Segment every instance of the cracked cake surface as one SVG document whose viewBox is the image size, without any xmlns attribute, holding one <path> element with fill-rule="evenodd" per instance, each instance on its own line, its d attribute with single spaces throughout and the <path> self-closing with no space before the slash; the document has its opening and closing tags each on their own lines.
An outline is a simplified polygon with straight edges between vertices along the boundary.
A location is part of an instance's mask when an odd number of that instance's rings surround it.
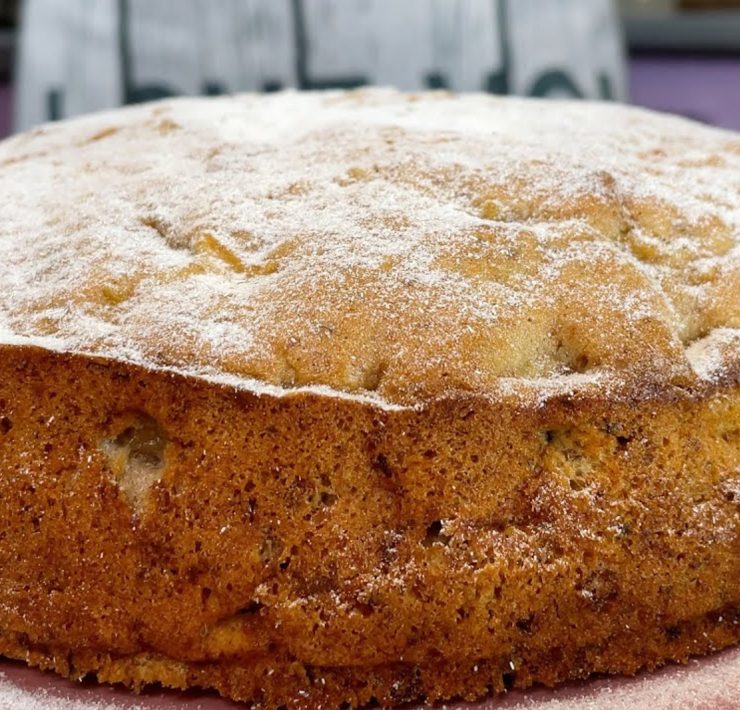
<svg viewBox="0 0 740 710">
<path fill-rule="evenodd" d="M 619 382 L 688 382 L 712 369 L 700 360 L 709 352 L 735 368 L 740 352 L 740 138 L 680 119 L 612 105 L 534 101 L 438 93 L 406 95 L 384 89 L 353 92 L 174 100 L 44 127 L 1 144 L 0 163 L 4 200 L 0 210 L 0 281 L 6 294 L 0 309 L 1 332 L 63 350 L 105 355 L 193 374 L 284 388 L 323 386 L 337 392 L 368 394 L 387 403 L 409 404 L 454 391 L 494 394 L 502 389 L 603 388 Z"/>
<path fill-rule="evenodd" d="M 740 643 L 740 135 L 620 105 L 373 90 L 169 100 L 44 126 L 0 143 L 0 654 L 79 680 L 93 674 L 100 682 L 209 688 L 258 708 L 343 708 L 484 695 L 539 683 L 550 685 L 599 673 L 631 674 Z"/>
</svg>

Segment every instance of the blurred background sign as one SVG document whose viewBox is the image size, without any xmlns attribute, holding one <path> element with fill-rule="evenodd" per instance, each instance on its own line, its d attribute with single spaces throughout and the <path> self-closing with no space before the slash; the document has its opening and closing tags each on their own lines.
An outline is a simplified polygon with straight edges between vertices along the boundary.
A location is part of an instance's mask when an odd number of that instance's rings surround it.
<svg viewBox="0 0 740 710">
<path fill-rule="evenodd" d="M 534 95 L 626 99 L 645 106 L 680 113 L 711 123 L 740 129 L 740 0 L 404 0 L 70 0 L 0 0 L 0 136 L 8 134 L 14 112 L 16 129 L 92 110 L 177 94 L 215 94 L 246 90 L 271 91 L 287 87 L 309 88 L 348 87 L 372 83 L 396 85 L 404 89 L 445 88 Z"/>
<path fill-rule="evenodd" d="M 375 84 L 396 86 L 402 89 L 444 88 L 546 96 L 625 98 L 624 58 L 616 13 L 610 0 L 308 0 L 25 0 L 17 77 L 16 127 L 25 128 L 49 120 L 113 106 L 181 94 L 218 94 L 239 91 L 267 91 L 290 87 L 306 89 L 345 88 Z"/>
</svg>

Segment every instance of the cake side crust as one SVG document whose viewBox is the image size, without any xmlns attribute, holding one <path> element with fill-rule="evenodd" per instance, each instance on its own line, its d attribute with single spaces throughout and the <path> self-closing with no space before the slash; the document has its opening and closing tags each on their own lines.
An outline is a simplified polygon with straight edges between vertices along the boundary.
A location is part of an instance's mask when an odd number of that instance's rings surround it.
<svg viewBox="0 0 740 710">
<path fill-rule="evenodd" d="M 262 700 L 267 707 L 319 697 L 322 676 L 334 689 L 324 697 L 356 702 L 480 695 L 508 684 L 552 683 L 593 672 L 631 672 L 739 641 L 738 511 L 740 388 L 732 377 L 696 392 L 675 387 L 641 401 L 578 400 L 566 395 L 536 406 L 464 396 L 430 403 L 423 409 L 382 410 L 368 403 L 304 393 L 278 399 L 123 363 L 26 348 L 0 349 L 0 543 L 2 652 L 71 675 L 95 671 L 105 681 L 215 687 L 231 698 Z"/>
<path fill-rule="evenodd" d="M 374 704 L 390 708 L 423 699 L 430 702 L 460 698 L 471 701 L 516 688 L 529 688 L 534 682 L 550 686 L 568 681 L 584 679 L 595 673 L 614 673 L 616 657 L 620 674 L 631 675 L 641 670 L 653 671 L 667 663 L 685 663 L 692 657 L 714 652 L 737 642 L 737 633 L 715 614 L 683 623 L 673 632 L 683 639 L 667 643 L 663 633 L 650 638 L 651 654 L 636 648 L 629 634 L 613 638 L 608 649 L 592 649 L 569 656 L 553 657 L 552 652 L 530 660 L 538 666 L 534 675 L 528 665 L 518 672 L 512 670 L 507 659 L 446 660 L 441 659 L 419 664 L 396 663 L 378 667 L 317 667 L 265 657 L 254 657 L 239 662 L 207 663 L 186 662 L 146 653 L 125 657 L 112 657 L 105 653 L 31 646 L 21 637 L 0 633 L 0 653 L 9 658 L 21 660 L 42 670 L 51 670 L 71 680 L 80 680 L 94 676 L 100 683 L 121 684 L 138 692 L 149 685 L 158 684 L 175 690 L 212 689 L 231 699 L 248 702 L 255 708 L 291 707 L 303 710 L 340 707 L 361 707 Z M 739 612 L 734 609 L 736 626 Z"/>
</svg>

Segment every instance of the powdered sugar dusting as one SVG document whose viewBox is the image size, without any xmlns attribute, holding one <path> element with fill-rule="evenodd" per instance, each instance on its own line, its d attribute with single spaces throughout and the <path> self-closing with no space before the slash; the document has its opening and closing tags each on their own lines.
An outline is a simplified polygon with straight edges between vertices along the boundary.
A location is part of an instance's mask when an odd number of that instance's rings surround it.
<svg viewBox="0 0 740 710">
<path fill-rule="evenodd" d="M 699 376 L 707 380 L 711 380 L 721 374 L 727 362 L 735 360 L 740 352 L 740 329 L 721 328 L 714 331 L 708 336 L 691 344 L 686 351 L 688 359 Z"/>
<path fill-rule="evenodd" d="M 378 404 L 409 404 L 457 390 L 502 395 L 534 391 L 539 399 L 591 387 L 612 387 L 633 379 L 713 379 L 738 362 L 738 348 L 715 349 L 711 368 L 685 348 L 721 329 L 732 340 L 740 329 L 740 137 L 678 119 L 612 105 L 437 94 L 404 95 L 387 89 L 167 101 L 48 126 L 0 143 L 0 180 L 6 198 L 0 209 L 0 284 L 8 296 L 0 307 L 0 341 L 106 356 L 278 395 L 303 390 L 362 397 Z"/>
</svg>

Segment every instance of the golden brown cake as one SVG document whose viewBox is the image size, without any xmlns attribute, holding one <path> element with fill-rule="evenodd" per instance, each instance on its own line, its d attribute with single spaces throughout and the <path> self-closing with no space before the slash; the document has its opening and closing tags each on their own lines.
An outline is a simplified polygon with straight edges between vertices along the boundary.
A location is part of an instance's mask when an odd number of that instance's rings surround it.
<svg viewBox="0 0 740 710">
<path fill-rule="evenodd" d="M 0 653 L 77 679 L 92 673 L 102 682 L 210 688 L 260 707 L 330 708 L 465 696 L 604 673 L 633 673 L 739 642 L 740 627 L 740 136 L 679 119 L 612 105 L 376 91 L 166 101 L 40 128 L 0 143 Z"/>
</svg>

